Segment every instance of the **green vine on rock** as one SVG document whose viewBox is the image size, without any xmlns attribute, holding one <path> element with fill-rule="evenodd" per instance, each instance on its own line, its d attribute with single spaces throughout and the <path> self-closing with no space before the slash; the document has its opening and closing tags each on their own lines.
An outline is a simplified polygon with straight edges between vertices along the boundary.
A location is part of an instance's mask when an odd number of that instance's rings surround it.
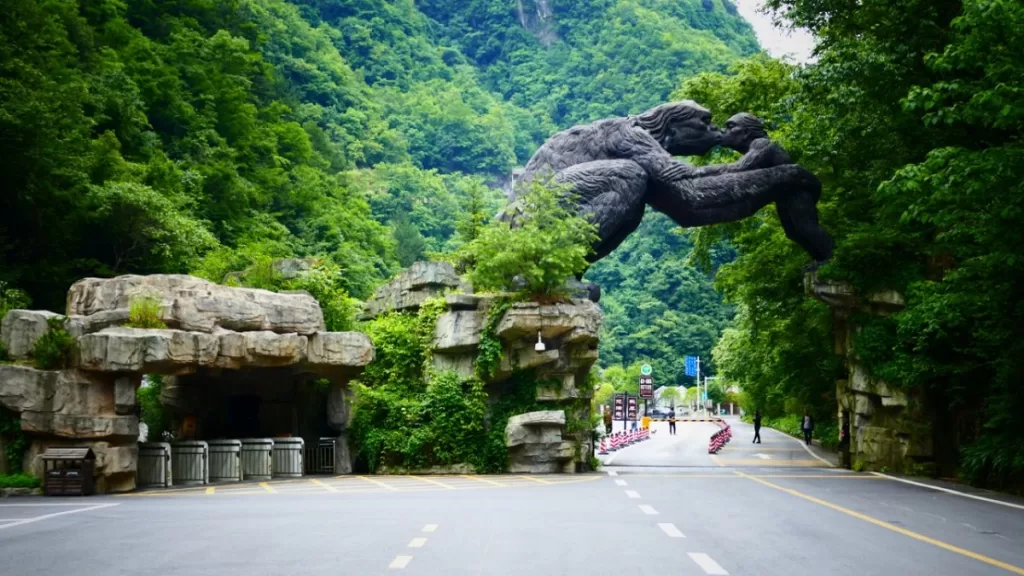
<svg viewBox="0 0 1024 576">
<path fill-rule="evenodd" d="M 500 365 L 502 355 L 504 351 L 504 347 L 497 335 L 497 328 L 504 315 L 517 302 L 511 297 L 499 297 L 494 300 L 488 309 L 486 321 L 482 330 L 475 365 L 476 376 L 482 381 L 486 382 L 494 375 Z"/>
<path fill-rule="evenodd" d="M 9 470 L 15 474 L 21 471 L 24 454 L 28 447 L 28 440 L 21 428 L 20 418 L 14 413 L 0 407 L 0 435 L 5 439 L 3 456 L 7 461 Z"/>
</svg>

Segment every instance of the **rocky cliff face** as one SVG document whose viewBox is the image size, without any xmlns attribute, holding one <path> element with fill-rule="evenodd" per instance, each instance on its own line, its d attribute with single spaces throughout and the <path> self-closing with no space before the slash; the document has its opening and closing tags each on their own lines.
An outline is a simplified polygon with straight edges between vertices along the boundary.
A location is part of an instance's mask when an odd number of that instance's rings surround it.
<svg viewBox="0 0 1024 576">
<path fill-rule="evenodd" d="M 878 315 L 888 315 L 902 308 L 904 304 L 903 296 L 893 291 L 884 291 L 865 296 L 856 295 L 848 284 L 819 279 L 813 272 L 805 280 L 806 293 L 830 305 L 833 311 L 835 350 L 843 359 L 847 374 L 836 382 L 836 388 L 840 423 L 847 421 L 850 426 L 850 462 L 861 461 L 867 468 L 878 469 L 884 466 L 894 470 L 902 470 L 909 466 L 926 465 L 934 458 L 932 424 L 924 414 L 919 397 L 910 396 L 886 382 L 873 376 L 858 356 L 853 344 L 853 335 L 861 328 L 851 317 L 851 312 L 858 311 Z"/>
</svg>

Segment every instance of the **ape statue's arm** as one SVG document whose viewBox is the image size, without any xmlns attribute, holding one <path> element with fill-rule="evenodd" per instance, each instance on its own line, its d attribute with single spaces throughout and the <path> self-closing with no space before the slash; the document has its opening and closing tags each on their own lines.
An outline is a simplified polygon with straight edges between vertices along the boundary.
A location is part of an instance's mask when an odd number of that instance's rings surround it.
<svg viewBox="0 0 1024 576">
<path fill-rule="evenodd" d="M 748 148 L 743 157 L 732 163 L 696 167 L 678 160 L 672 156 L 649 134 L 641 130 L 632 130 L 617 148 L 620 155 L 633 160 L 645 170 L 654 184 L 666 185 L 670 186 L 680 181 L 711 176 L 762 169 L 792 163 L 789 156 L 781 146 L 767 138 L 758 138 L 747 143 Z"/>
<path fill-rule="evenodd" d="M 634 129 L 628 131 L 619 141 L 615 143 L 614 150 L 616 156 L 634 161 L 646 172 L 652 183 L 669 186 L 680 181 L 696 177 L 698 171 L 693 166 L 676 159 L 665 150 L 658 141 L 645 131 L 640 129 Z"/>
<path fill-rule="evenodd" d="M 714 176 L 724 174 L 769 168 L 792 163 L 788 153 L 778 144 L 767 138 L 758 138 L 749 143 L 749 148 L 743 156 L 736 162 L 703 166 L 695 168 L 697 177 Z"/>
</svg>

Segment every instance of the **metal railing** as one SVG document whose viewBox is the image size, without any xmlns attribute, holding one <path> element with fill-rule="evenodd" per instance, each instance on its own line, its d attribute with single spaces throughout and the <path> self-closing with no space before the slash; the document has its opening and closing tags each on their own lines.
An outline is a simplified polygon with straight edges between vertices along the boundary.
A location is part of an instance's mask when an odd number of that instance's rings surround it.
<svg viewBox="0 0 1024 576">
<path fill-rule="evenodd" d="M 318 442 L 315 446 L 307 446 L 305 449 L 305 456 L 304 461 L 306 474 L 334 474 L 335 466 L 335 461 L 336 439 L 332 438 L 320 438 Z"/>
</svg>

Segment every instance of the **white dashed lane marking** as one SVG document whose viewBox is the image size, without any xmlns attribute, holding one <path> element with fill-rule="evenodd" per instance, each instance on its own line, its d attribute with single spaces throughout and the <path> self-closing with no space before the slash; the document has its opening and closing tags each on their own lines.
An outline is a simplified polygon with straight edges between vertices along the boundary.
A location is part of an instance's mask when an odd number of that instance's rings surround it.
<svg viewBox="0 0 1024 576">
<path fill-rule="evenodd" d="M 652 506 L 648 505 L 639 505 L 640 510 L 644 512 L 645 514 L 650 515 L 658 515 L 658 513 Z"/>
<path fill-rule="evenodd" d="M 427 538 L 421 537 L 413 538 L 408 545 L 409 548 L 422 548 L 427 541 Z"/>
<path fill-rule="evenodd" d="M 412 556 L 402 555 L 398 555 L 390 564 L 388 569 L 401 569 L 406 567 L 412 559 Z"/>
<path fill-rule="evenodd" d="M 626 480 L 620 479 L 616 479 L 615 482 L 616 485 L 621 486 L 627 486 L 627 484 Z"/>
<path fill-rule="evenodd" d="M 680 532 L 674 524 L 670 523 L 659 523 L 658 525 L 665 534 L 672 538 L 685 538 L 684 534 Z"/>
<path fill-rule="evenodd" d="M 625 493 L 629 498 L 633 499 L 637 499 L 641 498 L 637 491 L 631 490 L 626 490 Z"/>
<path fill-rule="evenodd" d="M 709 556 L 703 553 L 688 553 L 688 556 L 707 574 L 717 576 L 728 576 L 729 573 L 718 564 Z"/>
<path fill-rule="evenodd" d="M 608 471 L 607 473 L 608 475 L 613 477 L 618 475 L 616 471 Z"/>
<path fill-rule="evenodd" d="M 437 524 L 426 524 L 422 530 L 422 532 L 429 533 L 435 532 L 438 526 Z"/>
</svg>

